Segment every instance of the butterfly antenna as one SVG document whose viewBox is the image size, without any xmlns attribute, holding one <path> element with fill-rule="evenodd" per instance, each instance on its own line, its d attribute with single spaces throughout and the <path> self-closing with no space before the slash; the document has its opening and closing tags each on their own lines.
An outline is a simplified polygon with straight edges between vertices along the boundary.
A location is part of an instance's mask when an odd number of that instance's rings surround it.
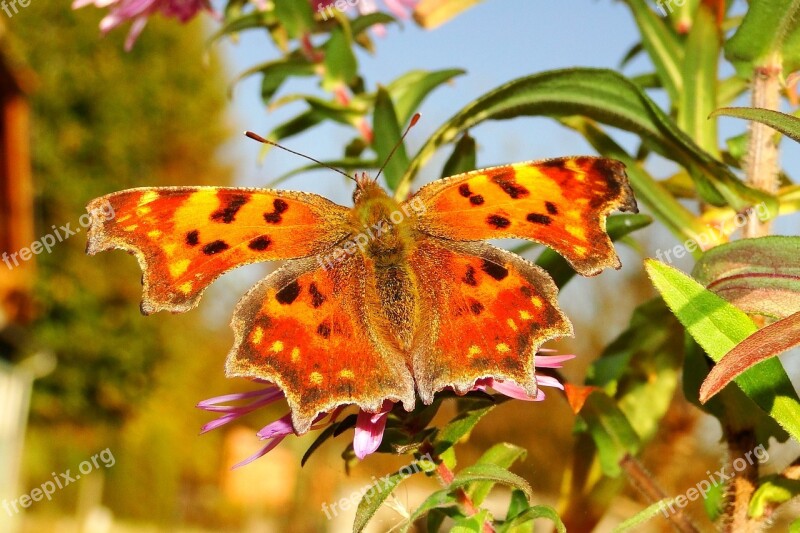
<svg viewBox="0 0 800 533">
<path fill-rule="evenodd" d="M 411 129 L 411 128 L 415 126 L 421 117 L 420 113 L 415 113 L 405 131 L 390 152 L 385 161 L 381 167 L 375 178 L 376 182 L 395 152 L 402 144 L 406 136 Z"/>
<path fill-rule="evenodd" d="M 324 167 L 339 173 L 351 180 L 356 181 L 356 179 L 340 169 L 336 168 L 314 158 L 305 154 L 295 151 L 273 141 L 266 139 L 251 131 L 246 131 L 245 134 L 248 137 L 261 143 L 271 145 L 314 162 Z"/>
</svg>

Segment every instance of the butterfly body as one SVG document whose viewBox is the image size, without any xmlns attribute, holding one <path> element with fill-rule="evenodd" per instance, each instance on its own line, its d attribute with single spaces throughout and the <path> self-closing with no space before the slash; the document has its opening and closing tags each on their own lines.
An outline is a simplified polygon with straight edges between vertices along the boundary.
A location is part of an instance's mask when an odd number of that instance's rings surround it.
<svg viewBox="0 0 800 533">
<path fill-rule="evenodd" d="M 352 208 L 345 208 L 313 194 L 259 189 L 196 187 L 134 189 L 100 197 L 88 205 L 90 213 L 108 201 L 118 214 L 114 220 L 96 220 L 89 233 L 89 253 L 123 247 L 137 255 L 144 272 L 143 312 L 182 311 L 195 306 L 205 287 L 219 275 L 244 263 L 281 259 L 289 261 L 252 288 L 237 305 L 232 323 L 236 341 L 226 364 L 227 374 L 272 381 L 285 392 L 296 432 L 304 433 L 319 414 L 349 403 L 375 413 L 389 399 L 412 409 L 417 397 L 430 404 L 435 393 L 446 387 L 465 394 L 482 378 L 511 380 L 535 396 L 534 356 L 542 342 L 572 333 L 571 324 L 557 306 L 555 285 L 542 269 L 511 253 L 481 242 L 486 239 L 516 237 L 537 240 L 561 253 L 579 272 L 589 275 L 620 264 L 605 230 L 605 216 L 614 209 L 637 209 L 621 163 L 600 158 L 584 157 L 522 163 L 471 172 L 432 183 L 404 202 L 397 202 L 365 175 L 358 179 Z"/>
</svg>

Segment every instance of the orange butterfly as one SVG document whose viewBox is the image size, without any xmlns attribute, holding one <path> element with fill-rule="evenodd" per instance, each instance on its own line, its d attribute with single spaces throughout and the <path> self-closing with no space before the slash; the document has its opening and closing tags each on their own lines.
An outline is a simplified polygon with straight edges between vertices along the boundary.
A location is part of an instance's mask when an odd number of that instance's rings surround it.
<svg viewBox="0 0 800 533">
<path fill-rule="evenodd" d="M 112 220 L 95 219 L 89 233 L 88 254 L 119 247 L 135 254 L 144 273 L 143 314 L 164 310 L 183 312 L 196 306 L 205 288 L 219 275 L 241 265 L 261 261 L 290 260 L 251 289 L 237 305 L 232 322 L 236 342 L 227 359 L 227 374 L 270 381 L 284 391 L 292 414 L 292 423 L 297 434 L 306 432 L 318 415 L 350 403 L 370 412 L 379 412 L 385 400 L 400 401 L 408 411 L 414 407 L 416 395 L 431 404 L 435 393 L 449 387 L 460 393 L 469 392 L 482 377 L 513 381 L 535 397 L 534 357 L 542 342 L 572 333 L 572 326 L 556 304 L 557 288 L 545 271 L 514 254 L 480 241 L 489 239 L 520 238 L 537 241 L 558 251 L 580 274 L 595 275 L 603 268 L 621 266 L 604 227 L 611 210 L 638 211 L 621 162 L 596 157 L 569 157 L 495 167 L 449 177 L 428 185 L 400 204 L 364 174 L 356 180 L 353 208 L 345 208 L 315 194 L 251 188 L 197 187 L 136 188 L 115 193 L 91 201 L 89 212 L 109 203 L 117 214 Z"/>
</svg>

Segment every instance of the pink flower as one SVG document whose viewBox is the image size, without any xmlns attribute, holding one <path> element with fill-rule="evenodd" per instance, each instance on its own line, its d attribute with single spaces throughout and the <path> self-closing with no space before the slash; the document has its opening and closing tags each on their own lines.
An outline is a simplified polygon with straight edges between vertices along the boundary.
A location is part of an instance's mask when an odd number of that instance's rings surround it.
<svg viewBox="0 0 800 533">
<path fill-rule="evenodd" d="M 100 21 L 100 28 L 103 33 L 107 33 L 128 20 L 133 21 L 125 42 L 126 52 L 131 50 L 136 40 L 143 30 L 149 17 L 159 12 L 165 17 L 177 19 L 184 24 L 197 15 L 200 11 L 205 10 L 218 17 L 210 5 L 209 0 L 73 0 L 72 9 L 78 9 L 92 4 L 99 8 L 110 8 L 109 14 Z"/>
<path fill-rule="evenodd" d="M 396 17 L 400 19 L 407 20 L 411 11 L 419 0 L 382 0 L 390 12 Z M 355 4 L 361 16 L 379 11 L 378 10 L 375 0 L 360 0 Z M 313 9 L 319 13 L 336 4 L 335 0 L 310 0 Z M 387 33 L 383 24 L 375 24 L 373 28 L 376 34 L 382 37 Z"/>
<path fill-rule="evenodd" d="M 204 425 L 201 429 L 201 434 L 220 427 L 250 412 L 285 398 L 284 393 L 274 385 L 269 385 L 262 389 L 243 393 L 230 394 L 209 399 L 198 403 L 197 407 L 207 411 L 221 413 L 220 417 Z M 355 454 L 360 460 L 378 450 L 382 441 L 388 417 L 396 403 L 386 399 L 379 411 L 374 413 L 360 410 L 356 422 L 353 444 Z M 255 454 L 236 464 L 233 468 L 241 467 L 263 456 L 280 444 L 288 436 L 297 434 L 291 422 L 291 413 L 287 414 L 267 425 L 257 432 L 257 436 L 268 443 Z M 535 397 L 529 396 L 523 388 L 511 381 L 498 380 L 491 378 L 477 380 L 472 390 L 484 391 L 488 388 L 511 398 L 526 401 L 541 401 L 546 397 L 540 387 Z M 575 355 L 560 355 L 554 356 L 538 355 L 551 350 L 540 350 L 535 359 L 536 368 L 561 368 L 563 362 L 572 359 Z M 340 406 L 330 413 L 321 413 L 314 421 L 310 429 L 317 430 L 333 424 L 346 406 Z M 536 374 L 536 379 L 539 386 L 564 389 L 563 385 L 555 378 L 544 375 Z M 248 399 L 248 403 L 237 405 L 228 404 Z"/>
</svg>

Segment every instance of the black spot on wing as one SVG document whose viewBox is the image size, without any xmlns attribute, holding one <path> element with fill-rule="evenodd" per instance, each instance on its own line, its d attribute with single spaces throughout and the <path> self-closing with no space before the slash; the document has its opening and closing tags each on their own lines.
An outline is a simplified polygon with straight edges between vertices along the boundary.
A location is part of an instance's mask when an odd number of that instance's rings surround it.
<svg viewBox="0 0 800 533">
<path fill-rule="evenodd" d="M 551 218 L 547 215 L 535 213 L 530 213 L 526 216 L 526 220 L 533 223 L 544 225 L 549 225 L 551 222 Z"/>
<path fill-rule="evenodd" d="M 229 245 L 225 241 L 221 240 L 217 240 L 203 246 L 202 251 L 205 255 L 213 255 L 224 251 L 228 249 Z"/>
<path fill-rule="evenodd" d="M 199 230 L 194 230 L 187 233 L 185 240 L 186 244 L 190 246 L 196 246 L 199 242 Z"/>
<path fill-rule="evenodd" d="M 492 176 L 491 180 L 495 183 L 508 195 L 513 199 L 517 199 L 525 197 L 530 194 L 526 188 L 518 184 L 515 180 L 516 172 L 511 170 Z"/>
<path fill-rule="evenodd" d="M 485 200 L 484 200 L 483 196 L 479 195 L 475 195 L 469 198 L 472 205 L 481 205 L 483 204 Z"/>
<path fill-rule="evenodd" d="M 475 315 L 480 315 L 483 310 L 484 310 L 484 306 L 479 302 L 477 300 L 473 300 L 469 305 L 471 312 Z"/>
<path fill-rule="evenodd" d="M 317 330 L 317 334 L 326 339 L 330 337 L 331 333 L 331 327 L 328 323 L 324 322 L 318 325 Z"/>
<path fill-rule="evenodd" d="M 288 210 L 289 206 L 287 202 L 283 200 L 278 198 L 273 201 L 273 212 L 269 213 L 264 213 L 264 218 L 267 223 L 274 224 L 280 223 L 282 220 L 282 214 Z"/>
<path fill-rule="evenodd" d="M 249 196 L 245 194 L 237 194 L 230 197 L 224 206 L 211 214 L 210 219 L 216 222 L 220 222 L 228 224 L 233 222 L 237 213 L 249 200 Z"/>
<path fill-rule="evenodd" d="M 249 242 L 248 246 L 251 250 L 258 251 L 263 251 L 267 249 L 271 244 L 272 242 L 267 235 L 263 235 L 253 239 Z"/>
<path fill-rule="evenodd" d="M 557 215 L 558 211 L 556 205 L 551 202 L 547 201 L 546 203 L 545 201 L 545 206 L 548 213 L 552 215 Z"/>
<path fill-rule="evenodd" d="M 477 286 L 478 283 L 475 277 L 475 269 L 471 265 L 467 265 L 467 270 L 462 280 L 465 284 L 472 286 Z"/>
<path fill-rule="evenodd" d="M 484 259 L 482 263 L 482 270 L 487 274 L 496 280 L 500 281 L 505 278 L 508 274 L 508 270 L 504 267 L 488 260 Z"/>
<path fill-rule="evenodd" d="M 301 287 L 296 280 L 286 286 L 276 293 L 276 300 L 280 303 L 284 305 L 288 305 L 292 303 L 296 300 L 299 295 L 301 291 Z"/>
<path fill-rule="evenodd" d="M 458 189 L 461 196 L 469 198 L 472 194 L 469 187 L 468 183 L 464 183 L 460 185 Z"/>
<path fill-rule="evenodd" d="M 312 300 L 312 307 L 316 308 L 320 307 L 326 300 L 325 296 L 319 291 L 317 286 L 315 282 L 311 282 L 309 286 L 309 292 L 311 296 Z"/>
<path fill-rule="evenodd" d="M 487 219 L 487 223 L 495 228 L 500 229 L 507 228 L 511 223 L 509 219 L 500 215 L 490 215 Z"/>
</svg>

